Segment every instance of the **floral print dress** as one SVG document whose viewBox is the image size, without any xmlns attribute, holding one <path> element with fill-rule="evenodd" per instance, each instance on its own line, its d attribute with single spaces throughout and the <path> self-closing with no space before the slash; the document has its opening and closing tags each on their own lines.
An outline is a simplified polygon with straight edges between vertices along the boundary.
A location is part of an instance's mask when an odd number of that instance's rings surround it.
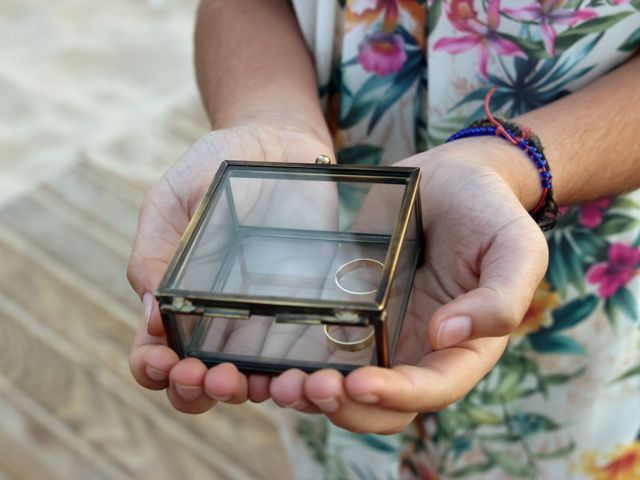
<svg viewBox="0 0 640 480">
<path fill-rule="evenodd" d="M 424 414 L 404 433 L 393 436 L 358 435 L 334 427 L 320 416 L 289 416 L 284 429 L 297 479 L 385 479 L 514 478 L 626 480 L 640 479 L 640 338 L 638 265 L 640 261 L 640 196 L 636 193 L 564 208 L 560 223 L 548 235 L 550 266 L 521 325 L 513 334 L 507 350 L 495 368 L 465 397 L 437 414 Z M 341 164 L 389 164 L 442 143 L 448 136 L 483 114 L 482 101 L 492 85 L 498 87 L 491 102 L 493 110 L 509 118 L 554 101 L 624 63 L 640 46 L 640 0 L 422 0 L 292 0 L 303 34 L 315 58 L 321 93 Z"/>
</svg>

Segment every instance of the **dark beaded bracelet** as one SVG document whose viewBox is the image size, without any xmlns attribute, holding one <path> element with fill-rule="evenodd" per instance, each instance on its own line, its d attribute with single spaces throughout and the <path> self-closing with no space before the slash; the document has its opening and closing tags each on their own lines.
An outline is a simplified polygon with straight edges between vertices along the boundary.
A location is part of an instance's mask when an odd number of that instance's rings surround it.
<svg viewBox="0 0 640 480">
<path fill-rule="evenodd" d="M 467 127 L 450 136 L 446 141 L 447 143 L 458 139 L 481 136 L 497 136 L 504 139 L 523 150 L 529 157 L 539 173 L 542 194 L 538 203 L 529 213 L 543 231 L 553 228 L 557 222 L 559 215 L 559 210 L 553 195 L 552 177 L 549 166 L 546 160 L 540 140 L 527 128 L 510 121 L 491 115 L 488 106 L 491 96 L 495 90 L 495 87 L 490 90 L 485 99 L 485 110 L 488 118 L 474 122 Z"/>
</svg>

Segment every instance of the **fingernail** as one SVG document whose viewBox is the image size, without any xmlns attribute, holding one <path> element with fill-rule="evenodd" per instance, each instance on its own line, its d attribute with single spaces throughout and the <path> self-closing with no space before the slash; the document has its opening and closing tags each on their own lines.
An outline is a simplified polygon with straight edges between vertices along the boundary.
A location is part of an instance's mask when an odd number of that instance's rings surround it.
<svg viewBox="0 0 640 480">
<path fill-rule="evenodd" d="M 147 332 L 151 315 L 153 306 L 153 300 L 154 300 L 153 296 L 150 292 L 146 292 L 143 297 L 144 316 L 145 324 L 145 329 Z"/>
<path fill-rule="evenodd" d="M 326 399 L 320 400 L 313 400 L 314 404 L 315 404 L 324 412 L 328 413 L 332 413 L 336 412 L 339 408 L 339 403 L 336 397 L 331 397 Z"/>
<path fill-rule="evenodd" d="M 380 399 L 379 398 L 378 396 L 372 393 L 368 393 L 360 396 L 354 396 L 353 399 L 361 403 L 370 404 L 378 403 Z"/>
<path fill-rule="evenodd" d="M 232 399 L 232 395 L 222 396 L 217 396 L 209 394 L 210 397 L 215 400 L 221 402 L 226 402 Z"/>
<path fill-rule="evenodd" d="M 146 372 L 149 377 L 153 380 L 158 381 L 163 381 L 167 379 L 167 372 L 161 370 L 150 366 L 146 366 Z"/>
<path fill-rule="evenodd" d="M 468 316 L 465 315 L 461 316 L 455 316 L 443 321 L 438 329 L 437 340 L 437 348 L 443 348 L 457 344 L 469 338 L 472 329 L 471 318 Z"/>
<path fill-rule="evenodd" d="M 308 408 L 311 405 L 306 400 L 300 399 L 290 404 L 283 405 L 284 407 L 289 408 L 290 408 L 302 411 Z"/>
<path fill-rule="evenodd" d="M 185 400 L 189 401 L 193 401 L 201 397 L 203 393 L 203 388 L 199 386 L 188 386 L 177 384 L 176 383 L 175 387 L 178 394 Z"/>
</svg>

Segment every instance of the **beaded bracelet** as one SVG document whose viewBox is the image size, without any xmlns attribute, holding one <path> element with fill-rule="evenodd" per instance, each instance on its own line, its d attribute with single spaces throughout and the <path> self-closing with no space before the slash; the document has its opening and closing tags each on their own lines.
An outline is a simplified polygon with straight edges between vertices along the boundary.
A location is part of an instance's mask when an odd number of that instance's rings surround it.
<svg viewBox="0 0 640 480">
<path fill-rule="evenodd" d="M 493 87 L 485 96 L 484 108 L 488 118 L 474 122 L 467 127 L 450 136 L 446 141 L 447 143 L 459 139 L 480 136 L 497 136 L 504 139 L 523 150 L 529 157 L 538 171 L 540 177 L 542 192 L 539 202 L 529 213 L 544 232 L 554 227 L 559 216 L 559 211 L 553 196 L 552 177 L 549 166 L 546 160 L 540 140 L 529 128 L 520 126 L 514 122 L 508 121 L 499 117 L 494 117 L 489 110 L 489 101 L 497 87 Z"/>
</svg>

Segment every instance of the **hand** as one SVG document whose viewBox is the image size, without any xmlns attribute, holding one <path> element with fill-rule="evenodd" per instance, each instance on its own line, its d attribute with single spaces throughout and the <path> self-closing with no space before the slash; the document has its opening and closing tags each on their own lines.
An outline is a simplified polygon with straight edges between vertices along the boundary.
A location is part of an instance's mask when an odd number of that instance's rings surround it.
<svg viewBox="0 0 640 480">
<path fill-rule="evenodd" d="M 292 405 L 303 411 L 323 411 L 335 425 L 357 432 L 393 433 L 402 430 L 419 412 L 439 410 L 463 396 L 494 366 L 505 348 L 509 334 L 520 322 L 546 269 L 548 252 L 543 234 L 530 217 L 514 190 L 520 191 L 517 181 L 537 182 L 536 174 L 519 151 L 497 139 L 472 139 L 448 144 L 400 163 L 421 167 L 423 175 L 421 190 L 423 218 L 426 241 L 426 262 L 416 273 L 412 294 L 398 344 L 394 368 L 362 367 L 344 378 L 334 370 L 324 370 L 308 375 L 296 370 L 287 371 L 271 381 L 271 396 L 279 405 Z M 537 199 L 522 199 L 528 207 Z"/>
<path fill-rule="evenodd" d="M 151 389 L 167 389 L 168 398 L 177 410 L 190 413 L 204 412 L 216 404 L 216 399 L 237 404 L 248 399 L 261 401 L 269 397 L 269 377 L 257 375 L 246 377 L 230 364 L 225 364 L 209 369 L 197 359 L 189 358 L 182 360 L 167 346 L 157 304 L 152 296 L 175 251 L 182 234 L 213 177 L 221 161 L 226 159 L 286 162 L 312 162 L 320 154 L 332 155 L 332 147 L 324 136 L 289 128 L 278 128 L 267 125 L 257 124 L 215 131 L 200 139 L 160 180 L 145 197 L 141 210 L 138 229 L 128 268 L 128 276 L 130 283 L 143 300 L 146 320 L 137 331 L 130 357 L 130 366 L 134 377 L 142 385 Z M 276 188 L 268 192 L 264 189 L 254 190 L 257 196 L 245 195 L 242 200 L 248 214 L 256 211 L 252 205 L 264 205 L 265 196 L 275 203 L 284 203 L 295 209 L 295 194 L 314 195 L 314 191 L 280 191 Z M 337 212 L 335 198 L 328 192 L 316 211 L 318 218 L 310 220 L 331 222 Z M 243 344 L 230 338 L 228 348 Z M 236 329 L 236 340 L 243 337 L 241 329 Z M 269 215 L 267 209 L 261 214 Z"/>
</svg>

